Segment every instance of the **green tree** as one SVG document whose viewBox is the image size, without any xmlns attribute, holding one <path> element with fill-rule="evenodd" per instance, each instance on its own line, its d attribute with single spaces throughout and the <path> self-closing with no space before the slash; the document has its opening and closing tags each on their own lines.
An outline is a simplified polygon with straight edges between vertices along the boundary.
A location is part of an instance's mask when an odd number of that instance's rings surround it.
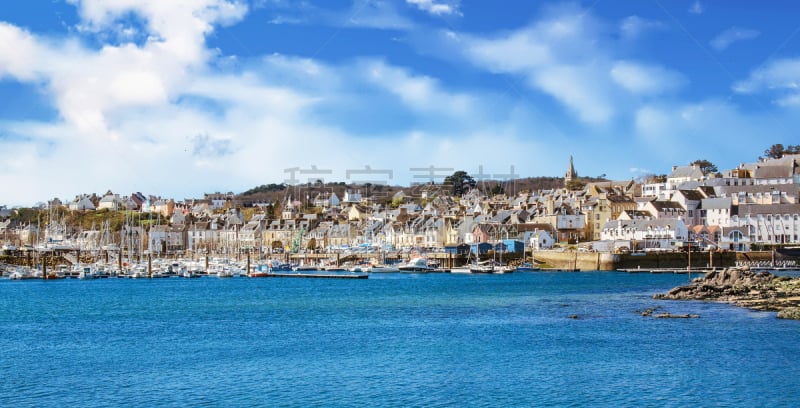
<svg viewBox="0 0 800 408">
<path fill-rule="evenodd" d="M 782 157 L 785 151 L 783 144 L 777 143 L 779 144 L 774 144 L 770 147 L 764 151 L 764 157 L 769 158 L 777 159 Z"/>
<path fill-rule="evenodd" d="M 467 172 L 459 170 L 448 176 L 444 180 L 444 184 L 452 186 L 452 191 L 453 195 L 458 196 L 462 195 L 470 189 L 476 187 L 476 182 L 473 177 L 468 174 Z"/>
<path fill-rule="evenodd" d="M 778 159 L 788 154 L 800 154 L 800 145 L 787 145 L 785 148 L 783 144 L 778 143 L 773 145 L 764 151 L 764 155 L 763 157 L 775 159 Z"/>
<path fill-rule="evenodd" d="M 583 189 L 586 185 L 586 183 L 579 179 L 574 179 L 570 181 L 566 184 L 566 188 L 571 191 L 575 191 Z"/>
<path fill-rule="evenodd" d="M 709 161 L 704 159 L 699 159 L 690 163 L 690 165 L 694 165 L 698 166 L 702 173 L 705 175 L 718 172 L 718 169 L 716 165 Z"/>
<path fill-rule="evenodd" d="M 495 195 L 504 194 L 504 189 L 500 183 L 497 183 L 492 187 L 490 191 L 490 195 L 494 196 Z"/>
</svg>

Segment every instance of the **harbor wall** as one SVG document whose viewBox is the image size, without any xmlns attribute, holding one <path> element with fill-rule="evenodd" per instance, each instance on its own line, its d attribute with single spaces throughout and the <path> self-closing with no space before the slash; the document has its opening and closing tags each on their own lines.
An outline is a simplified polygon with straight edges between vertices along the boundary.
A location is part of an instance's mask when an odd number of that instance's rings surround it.
<svg viewBox="0 0 800 408">
<path fill-rule="evenodd" d="M 577 269 L 582 271 L 605 270 L 615 270 L 619 261 L 620 255 L 616 254 L 596 252 L 581 253 L 576 252 L 538 251 L 534 255 L 536 263 L 542 263 L 549 267 L 557 269 Z"/>
<path fill-rule="evenodd" d="M 629 269 L 644 268 L 648 269 L 667 268 L 687 268 L 690 262 L 689 254 L 680 252 L 635 254 L 618 254 L 594 252 L 583 253 L 575 252 L 537 251 L 535 255 L 536 261 L 557 269 L 577 269 L 583 271 L 591 271 L 596 270 L 607 271 L 621 269 Z M 737 252 L 692 252 L 691 257 L 691 266 L 698 268 L 735 266 L 737 259 Z"/>
</svg>

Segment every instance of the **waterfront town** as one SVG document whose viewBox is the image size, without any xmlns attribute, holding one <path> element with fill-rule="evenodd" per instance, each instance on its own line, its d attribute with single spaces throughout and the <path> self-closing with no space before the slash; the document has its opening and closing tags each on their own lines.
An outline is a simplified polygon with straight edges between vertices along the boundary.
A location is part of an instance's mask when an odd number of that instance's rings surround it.
<svg viewBox="0 0 800 408">
<path fill-rule="evenodd" d="M 366 185 L 342 186 L 341 196 L 327 184 L 271 185 L 274 199 L 257 199 L 258 194 L 209 193 L 198 199 L 152 197 L 138 192 L 126 195 L 116 193 L 76 195 L 72 200 L 53 199 L 41 206 L 36 219 L 21 220 L 20 209 L 0 208 L 0 237 L 6 257 L 28 259 L 41 252 L 78 252 L 64 258 L 67 263 L 82 264 L 81 254 L 115 264 L 135 265 L 145 255 L 155 258 L 206 258 L 206 273 L 210 256 L 254 260 L 245 267 L 248 275 L 259 261 L 275 258 L 290 266 L 351 262 L 385 263 L 388 258 L 398 262 L 418 257 L 440 259 L 449 268 L 474 260 L 496 259 L 498 254 L 518 263 L 530 260 L 530 267 L 559 263 L 546 254 L 575 253 L 576 257 L 568 269 L 601 269 L 599 254 L 646 255 L 700 251 L 717 254 L 768 251 L 774 267 L 776 250 L 787 266 L 800 242 L 800 155 L 779 153 L 720 172 L 711 162 L 700 160 L 688 165 L 676 165 L 663 175 L 628 181 L 588 180 L 580 177 L 570 156 L 560 187 L 514 191 L 509 184 L 495 183 L 491 189 L 482 188 L 467 172 L 457 171 L 440 183 L 421 184 L 405 189 Z M 65 222 L 69 214 L 117 214 L 125 220 L 88 225 Z M 596 254 L 596 265 L 578 265 L 577 255 Z M 720 262 L 737 263 L 750 258 L 720 256 Z"/>
</svg>

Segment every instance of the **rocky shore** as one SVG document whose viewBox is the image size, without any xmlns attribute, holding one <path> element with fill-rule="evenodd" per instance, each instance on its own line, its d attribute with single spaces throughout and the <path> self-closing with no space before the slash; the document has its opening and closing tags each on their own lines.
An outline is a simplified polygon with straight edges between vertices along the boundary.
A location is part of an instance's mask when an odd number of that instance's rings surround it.
<svg viewBox="0 0 800 408">
<path fill-rule="evenodd" d="M 731 268 L 707 273 L 705 277 L 694 279 L 691 284 L 674 288 L 667 293 L 654 295 L 654 299 L 681 300 L 703 300 L 733 303 L 737 306 L 763 311 L 778 311 L 777 318 L 800 320 L 800 278 L 794 278 L 782 276 L 776 276 L 764 271 L 755 272 L 746 268 Z"/>
</svg>

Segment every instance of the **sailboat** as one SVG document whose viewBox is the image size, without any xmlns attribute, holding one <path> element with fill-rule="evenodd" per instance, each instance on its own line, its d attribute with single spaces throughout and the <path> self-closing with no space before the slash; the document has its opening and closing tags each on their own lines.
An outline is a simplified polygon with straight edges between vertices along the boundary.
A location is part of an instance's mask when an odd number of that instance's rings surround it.
<svg viewBox="0 0 800 408">
<path fill-rule="evenodd" d="M 539 271 L 542 269 L 536 266 L 534 252 L 535 246 L 531 243 L 531 262 L 524 262 L 515 268 L 515 271 L 520 272 L 530 272 Z M 523 261 L 525 254 L 525 250 L 524 246 L 525 244 L 523 241 Z"/>
</svg>

